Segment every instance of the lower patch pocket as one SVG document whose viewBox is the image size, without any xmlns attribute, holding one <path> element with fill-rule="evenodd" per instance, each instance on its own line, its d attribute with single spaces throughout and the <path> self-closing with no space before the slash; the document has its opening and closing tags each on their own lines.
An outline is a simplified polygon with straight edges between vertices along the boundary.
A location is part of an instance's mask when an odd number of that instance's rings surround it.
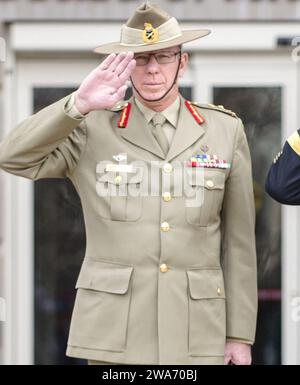
<svg viewBox="0 0 300 385">
<path fill-rule="evenodd" d="M 77 292 L 72 318 L 68 345 L 94 349 L 118 351 L 123 351 L 126 347 L 128 319 L 130 306 L 131 292 L 130 278 L 134 267 L 118 264 L 113 264 L 108 262 L 86 259 L 83 264 L 76 284 Z"/>
<path fill-rule="evenodd" d="M 226 325 L 225 296 L 222 269 L 192 269 L 187 271 L 188 283 L 189 328 L 188 335 L 188 351 L 191 356 L 219 356 L 224 355 L 225 342 L 226 336 Z"/>
</svg>

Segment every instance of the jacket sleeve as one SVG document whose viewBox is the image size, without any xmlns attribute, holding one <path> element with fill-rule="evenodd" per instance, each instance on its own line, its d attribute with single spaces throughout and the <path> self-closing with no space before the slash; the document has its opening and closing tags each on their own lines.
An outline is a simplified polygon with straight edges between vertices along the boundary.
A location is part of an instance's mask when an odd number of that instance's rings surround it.
<svg viewBox="0 0 300 385">
<path fill-rule="evenodd" d="M 257 311 L 257 279 L 255 229 L 255 210 L 250 153 L 242 122 L 238 119 L 237 129 L 233 156 L 231 170 L 226 182 L 222 213 L 222 257 L 221 261 L 223 270 L 226 296 L 226 330 L 227 340 L 237 340 L 252 344 L 255 338 Z"/>
<path fill-rule="evenodd" d="M 300 129 L 292 135 L 286 142 L 281 152 L 276 156 L 272 165 L 269 170 L 266 180 L 265 185 L 266 192 L 274 199 L 280 203 L 292 205 L 300 205 Z"/>
<path fill-rule="evenodd" d="M 68 177 L 75 168 L 84 149 L 87 139 L 87 131 L 85 119 L 79 118 L 75 118 L 68 114 L 68 103 L 71 95 L 67 96 L 36 113 L 17 125 L 0 144 L 0 168 L 10 173 L 30 179 L 35 180 L 43 178 L 61 178 Z"/>
</svg>

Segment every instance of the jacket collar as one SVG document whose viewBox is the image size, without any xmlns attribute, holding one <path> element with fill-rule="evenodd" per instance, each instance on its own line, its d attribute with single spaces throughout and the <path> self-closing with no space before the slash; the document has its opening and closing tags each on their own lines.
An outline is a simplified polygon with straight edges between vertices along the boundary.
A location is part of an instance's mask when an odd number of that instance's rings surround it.
<svg viewBox="0 0 300 385">
<path fill-rule="evenodd" d="M 180 96 L 178 95 L 176 99 L 171 105 L 161 112 L 172 126 L 176 128 L 177 126 L 178 119 L 180 107 Z M 156 113 L 157 112 L 145 106 L 135 98 L 135 102 L 145 117 L 148 123 L 150 122 L 153 117 Z"/>
<path fill-rule="evenodd" d="M 179 155 L 193 144 L 204 134 L 206 123 L 199 125 L 195 120 L 184 104 L 185 98 L 180 94 L 180 108 L 177 127 L 167 155 L 166 157 L 152 134 L 151 130 L 144 116 L 136 104 L 133 96 L 129 100 L 132 106 L 128 122 L 126 128 L 120 129 L 121 136 L 126 140 L 158 156 L 166 161 L 170 161 Z"/>
</svg>

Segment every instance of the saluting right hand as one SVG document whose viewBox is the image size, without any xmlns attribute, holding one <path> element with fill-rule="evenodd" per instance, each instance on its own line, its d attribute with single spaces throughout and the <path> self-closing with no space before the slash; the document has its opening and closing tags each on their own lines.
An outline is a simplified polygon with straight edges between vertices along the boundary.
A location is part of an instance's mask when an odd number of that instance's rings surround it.
<svg viewBox="0 0 300 385">
<path fill-rule="evenodd" d="M 133 52 L 117 54 L 111 54 L 97 67 L 86 77 L 75 94 L 75 105 L 81 114 L 86 114 L 91 111 L 94 110 L 104 109 L 113 107 L 117 102 L 125 96 L 127 87 L 125 83 L 129 79 L 132 72 L 136 65 Z"/>
</svg>

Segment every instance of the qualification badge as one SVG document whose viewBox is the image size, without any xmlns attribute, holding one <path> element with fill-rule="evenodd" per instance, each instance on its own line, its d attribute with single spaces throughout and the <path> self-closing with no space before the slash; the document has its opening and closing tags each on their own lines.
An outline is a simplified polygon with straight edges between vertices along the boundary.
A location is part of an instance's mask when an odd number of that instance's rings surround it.
<svg viewBox="0 0 300 385">
<path fill-rule="evenodd" d="M 145 27 L 144 31 L 142 32 L 142 36 L 144 43 L 154 43 L 158 41 L 159 33 L 157 29 L 153 28 L 153 27 L 151 23 L 144 23 L 144 27 Z"/>
</svg>

